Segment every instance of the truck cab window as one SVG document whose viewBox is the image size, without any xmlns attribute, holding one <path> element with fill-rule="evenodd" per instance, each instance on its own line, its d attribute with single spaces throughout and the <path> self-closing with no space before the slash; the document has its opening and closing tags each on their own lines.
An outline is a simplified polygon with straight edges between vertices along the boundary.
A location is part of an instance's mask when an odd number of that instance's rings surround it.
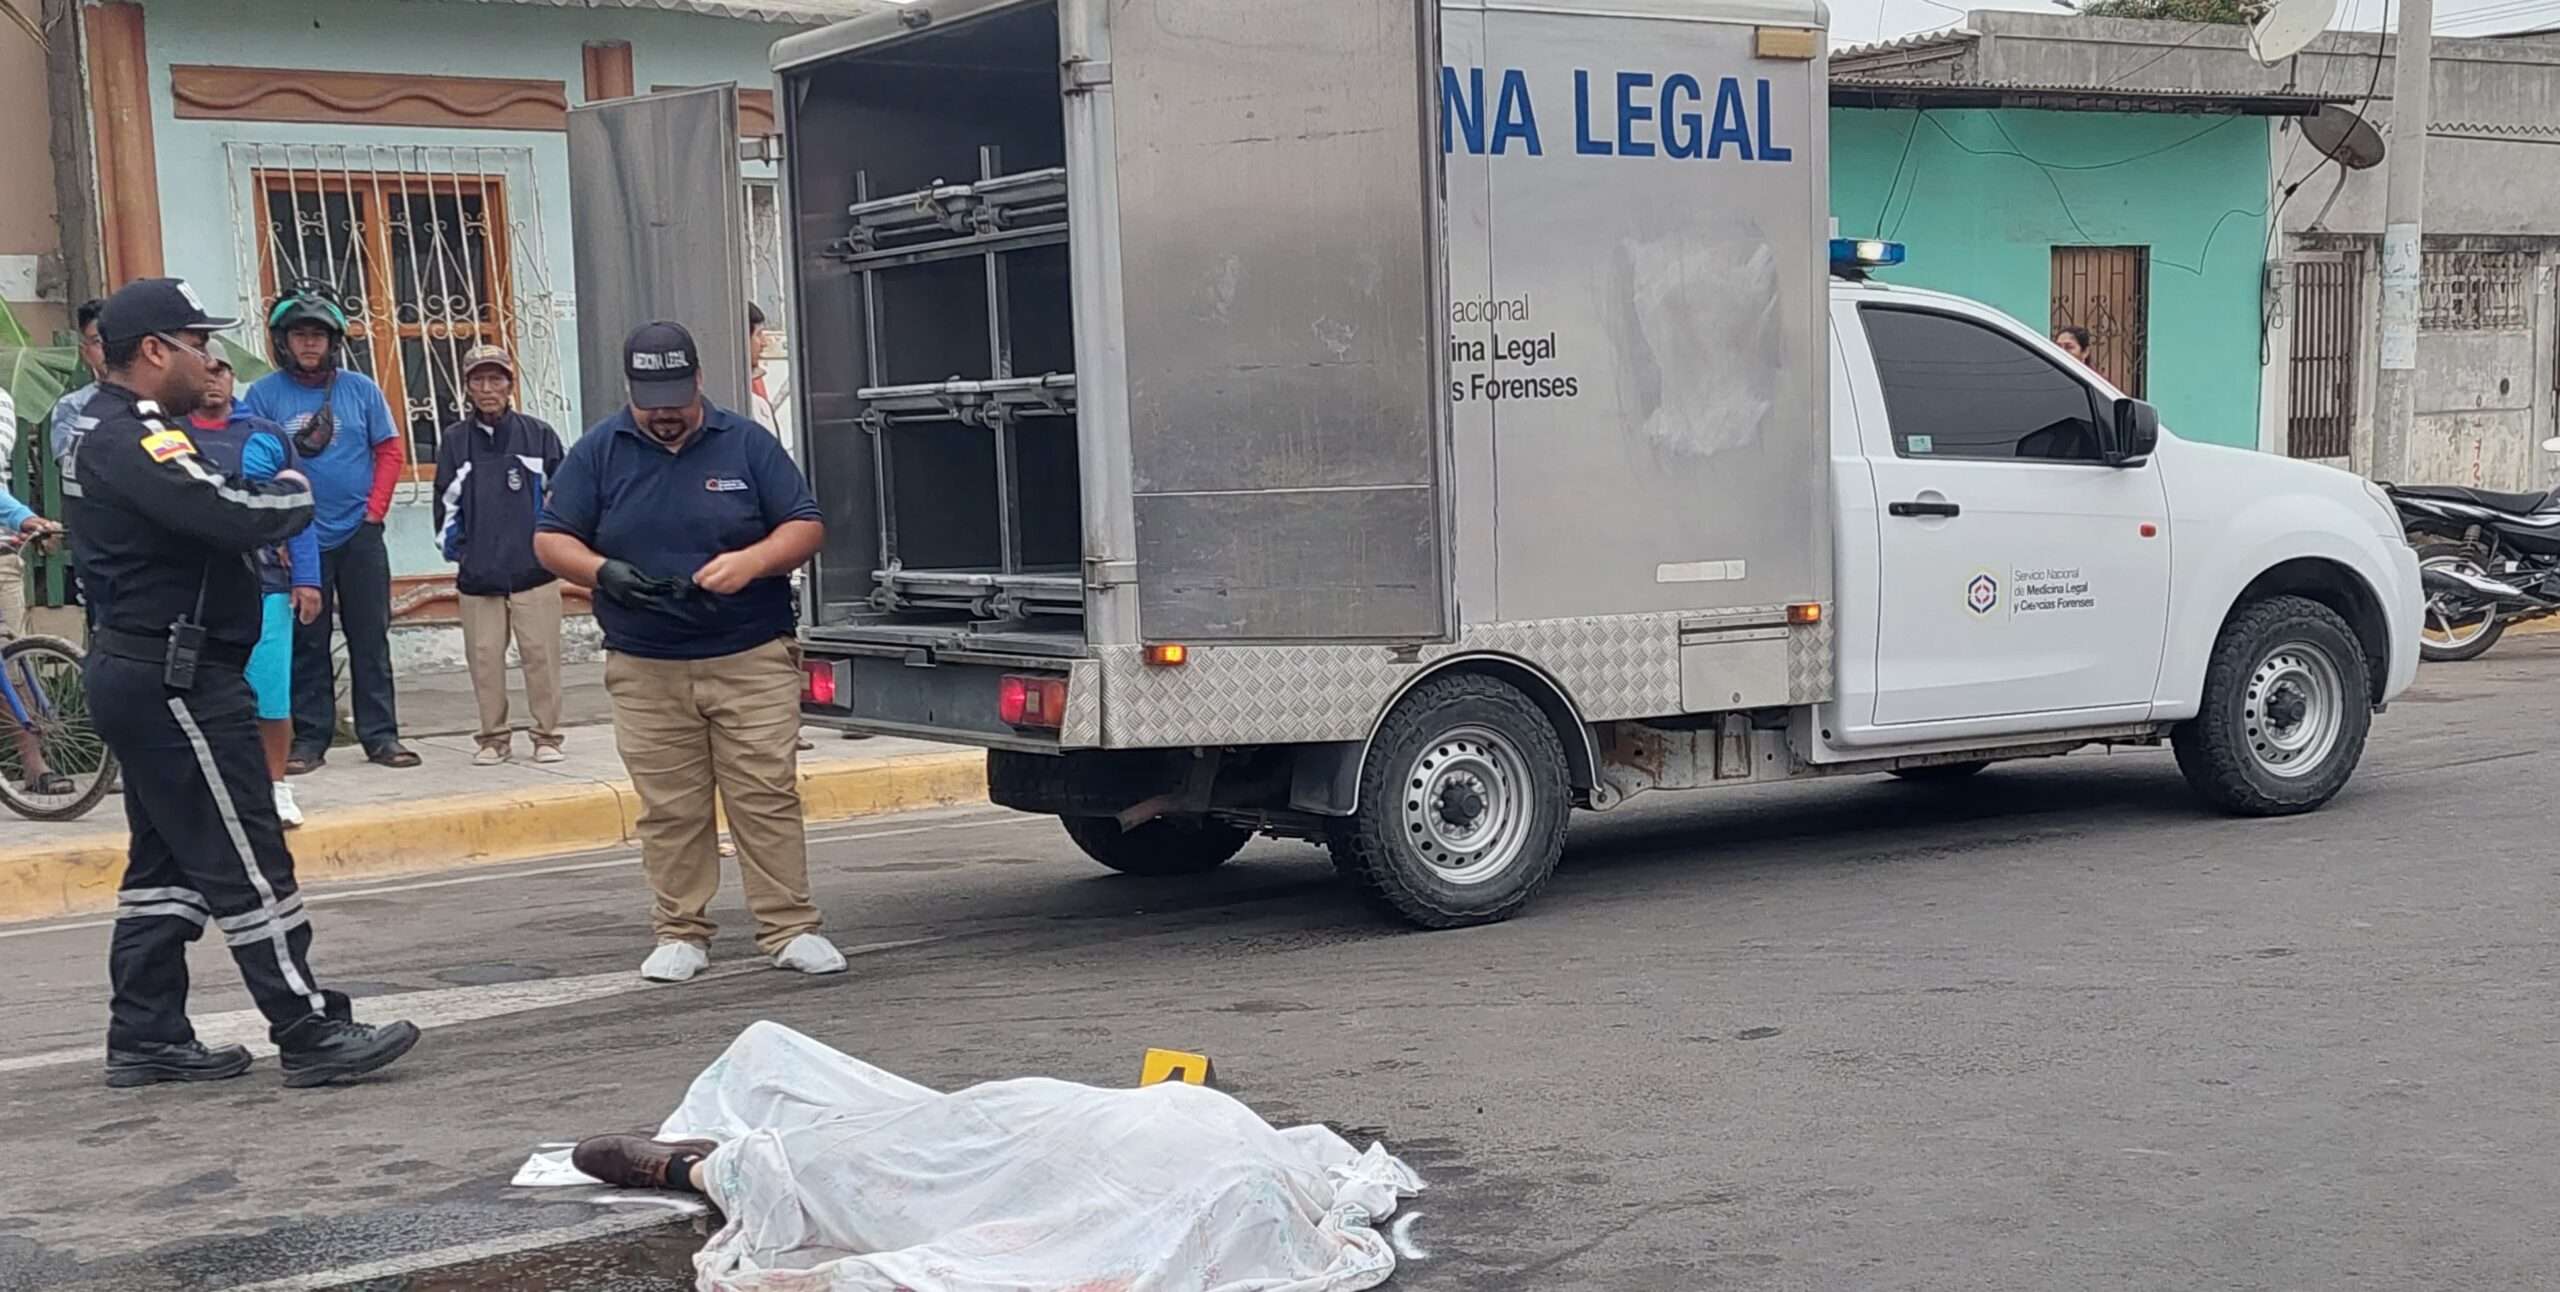
<svg viewBox="0 0 2560 1292">
<path fill-rule="evenodd" d="M 2088 386 L 2019 341 L 1996 330 L 1956 316 L 1918 310 L 1870 306 L 1860 311 L 1884 394 L 1895 450 L 1900 457 L 2078 462 L 2102 461 L 2094 395 Z"/>
</svg>

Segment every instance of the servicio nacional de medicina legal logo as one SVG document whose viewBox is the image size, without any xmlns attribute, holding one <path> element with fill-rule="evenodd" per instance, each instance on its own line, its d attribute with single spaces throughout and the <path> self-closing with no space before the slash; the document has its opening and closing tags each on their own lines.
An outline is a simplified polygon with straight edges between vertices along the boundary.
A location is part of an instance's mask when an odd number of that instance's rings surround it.
<svg viewBox="0 0 2560 1292">
<path fill-rule="evenodd" d="M 1990 613 L 1999 603 L 2000 590 L 1998 580 L 1988 572 L 1976 573 L 1969 585 L 1966 600 L 1968 608 L 1978 616 Z"/>
</svg>

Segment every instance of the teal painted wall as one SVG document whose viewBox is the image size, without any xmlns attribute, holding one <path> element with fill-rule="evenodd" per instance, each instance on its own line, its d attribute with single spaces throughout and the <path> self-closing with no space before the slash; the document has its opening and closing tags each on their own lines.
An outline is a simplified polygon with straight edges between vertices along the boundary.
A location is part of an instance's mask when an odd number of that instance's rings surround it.
<svg viewBox="0 0 2560 1292">
<path fill-rule="evenodd" d="M 1981 299 L 2036 327 L 2051 327 L 2051 250 L 2064 245 L 2148 246 L 2151 252 L 2147 393 L 2168 425 L 2185 438 L 2255 448 L 2260 420 L 2260 284 L 2266 237 L 2268 138 L 2262 118 L 1995 110 L 1907 111 L 1835 109 L 1832 115 L 1832 203 L 1843 236 L 1882 236 L 1907 243 L 1908 263 L 1881 278 Z"/>
<path fill-rule="evenodd" d="M 540 261 L 545 272 L 516 281 L 520 298 L 553 297 L 555 341 L 536 337 L 530 324 L 519 327 L 518 347 L 528 368 L 557 372 L 556 389 L 572 396 L 580 387 L 565 135 L 552 132 L 253 122 L 177 118 L 170 90 L 170 65 L 180 63 L 528 78 L 563 82 L 572 104 L 583 101 L 583 41 L 617 39 L 632 44 L 636 87 L 735 81 L 747 89 L 772 86 L 768 47 L 792 27 L 682 13 L 616 8 L 486 3 L 345 3 L 341 0 L 145 0 L 146 40 L 167 271 L 190 279 L 210 302 L 234 303 L 244 318 L 258 315 L 253 264 L 240 230 L 255 229 L 259 218 L 240 169 L 226 153 L 225 144 L 483 147 L 474 165 L 506 176 L 518 249 Z M 450 570 L 434 543 L 428 484 L 402 484 L 385 528 L 395 575 L 431 574 Z M 565 402 L 536 408 L 569 439 L 581 432 Z M 527 167 L 510 166 L 507 154 L 529 152 Z M 748 165 L 746 175 L 770 178 L 771 166 Z M 263 349 L 264 335 L 251 329 L 240 338 Z"/>
</svg>

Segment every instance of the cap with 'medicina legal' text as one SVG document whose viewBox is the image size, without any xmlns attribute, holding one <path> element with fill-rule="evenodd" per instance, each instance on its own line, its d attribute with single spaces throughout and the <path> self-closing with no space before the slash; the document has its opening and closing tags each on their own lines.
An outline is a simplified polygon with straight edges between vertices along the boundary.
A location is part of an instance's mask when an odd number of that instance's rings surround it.
<svg viewBox="0 0 2560 1292">
<path fill-rule="evenodd" d="M 691 405 L 699 393 L 699 355 L 694 339 L 682 325 L 659 320 L 636 329 L 625 343 L 625 373 L 632 405 L 639 408 L 673 408 Z"/>
</svg>

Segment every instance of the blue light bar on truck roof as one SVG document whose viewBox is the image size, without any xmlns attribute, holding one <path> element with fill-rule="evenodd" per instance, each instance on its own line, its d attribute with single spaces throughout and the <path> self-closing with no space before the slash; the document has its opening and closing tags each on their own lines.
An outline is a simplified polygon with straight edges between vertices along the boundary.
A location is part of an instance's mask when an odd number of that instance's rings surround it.
<svg viewBox="0 0 2560 1292">
<path fill-rule="evenodd" d="M 1870 269 L 1900 265 L 1905 260 L 1905 247 L 1901 243 L 1874 239 L 1833 238 L 1829 245 L 1829 259 L 1834 268 Z"/>
</svg>

